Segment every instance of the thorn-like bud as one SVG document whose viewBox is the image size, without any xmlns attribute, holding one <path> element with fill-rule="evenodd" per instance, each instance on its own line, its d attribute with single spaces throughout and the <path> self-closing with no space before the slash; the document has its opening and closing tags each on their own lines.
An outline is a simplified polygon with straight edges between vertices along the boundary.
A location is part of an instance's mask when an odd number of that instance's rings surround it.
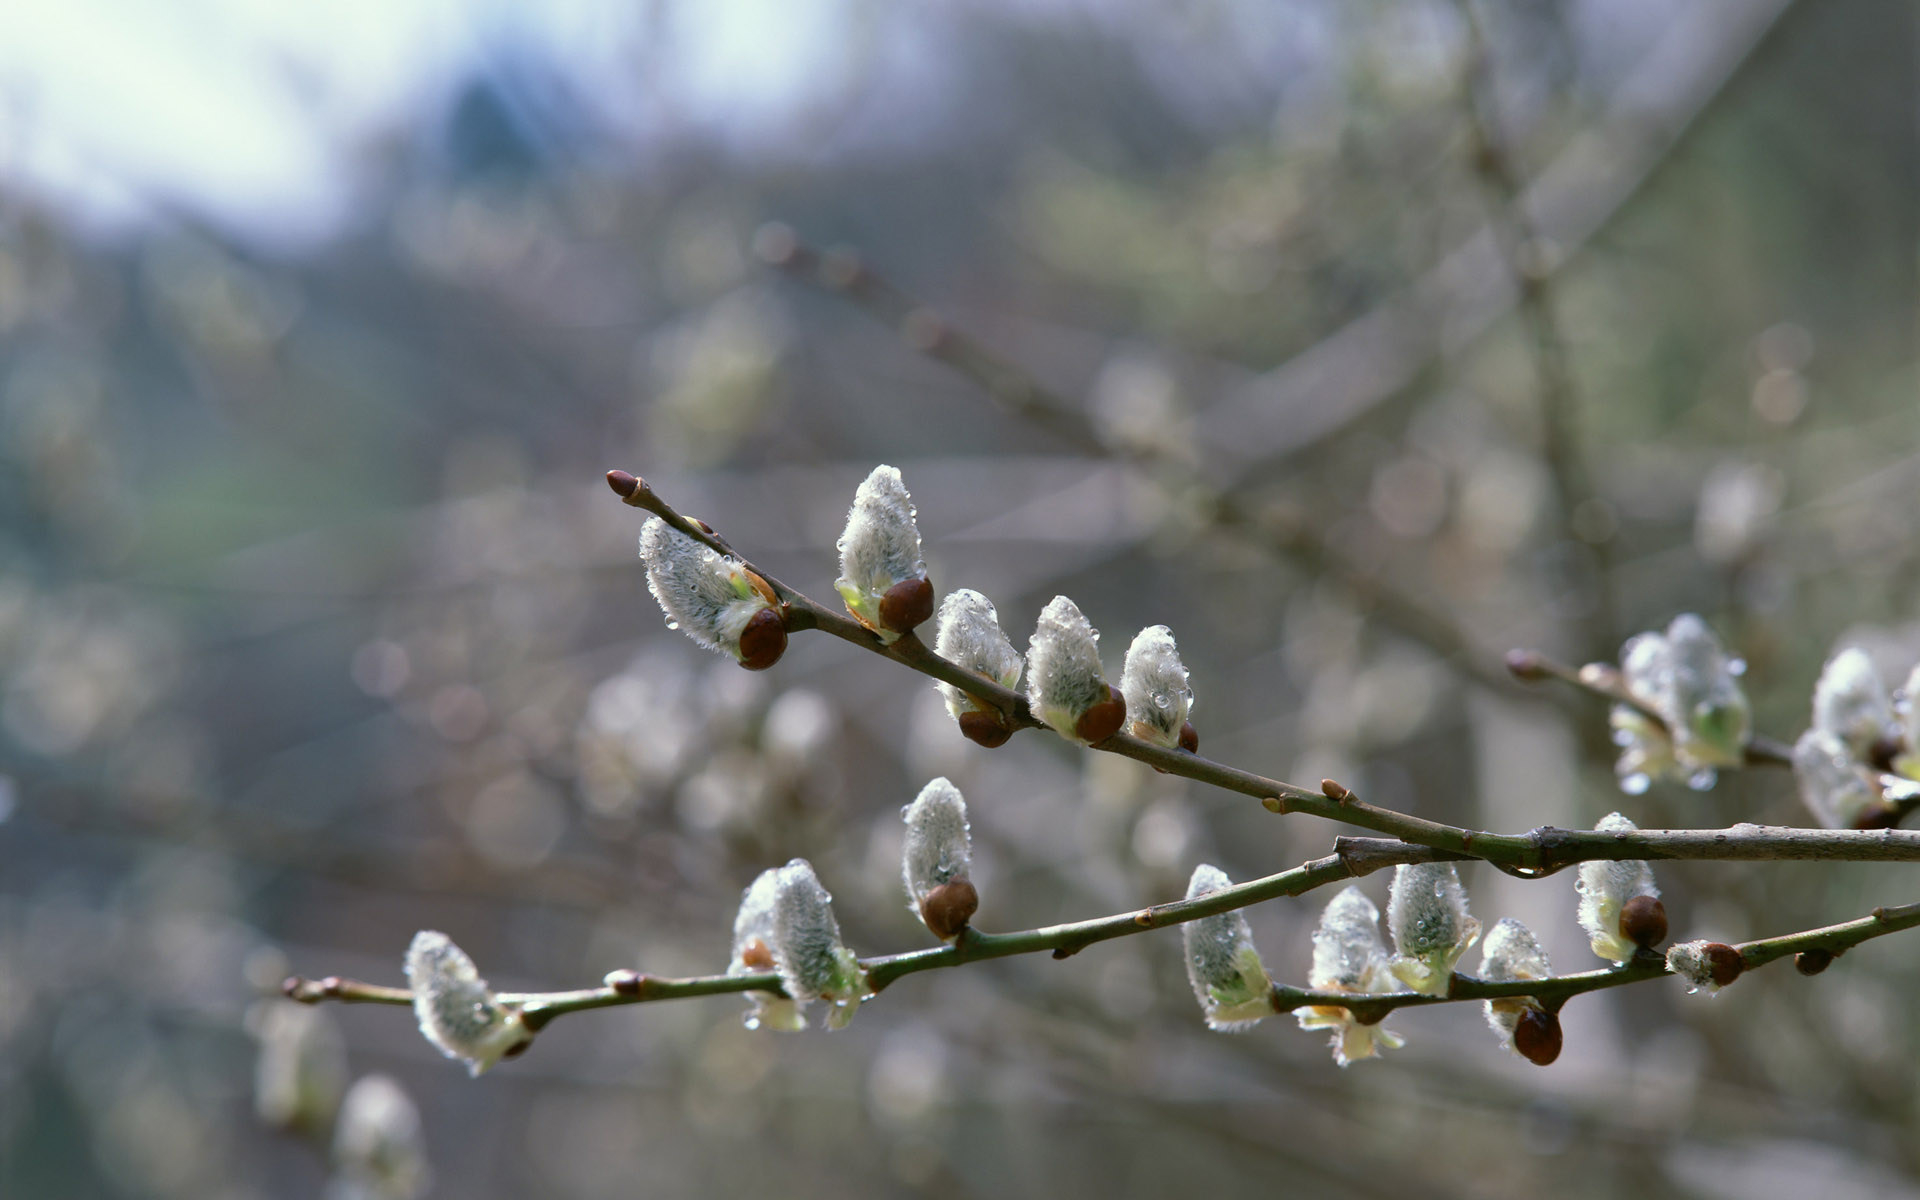
<svg viewBox="0 0 1920 1200">
<path fill-rule="evenodd" d="M 402 1087 L 388 1075 L 370 1074 L 357 1080 L 342 1099 L 334 1131 L 332 1158 L 344 1194 L 396 1200 L 414 1200 L 427 1194 L 431 1181 L 419 1112 Z"/>
<path fill-rule="evenodd" d="M 775 907 L 779 892 L 780 870 L 771 868 L 761 873 L 745 891 L 734 922 L 733 949 L 727 975 L 761 974 L 778 970 L 772 947 Z M 743 1017 L 744 1026 L 750 1030 L 767 1029 L 784 1032 L 803 1030 L 807 1023 L 804 1006 L 794 998 L 770 992 L 754 991 L 746 994 L 750 1007 Z"/>
<path fill-rule="evenodd" d="M 1126 716 L 1125 697 L 1108 683 L 1102 670 L 1098 649 L 1098 634 L 1071 599 L 1057 595 L 1042 611 L 1028 648 L 1026 688 L 1032 712 L 1063 737 L 1089 745 L 1117 733 Z"/>
<path fill-rule="evenodd" d="M 965 802 L 959 790 L 944 777 L 931 780 L 902 812 L 906 828 L 902 859 L 902 876 L 910 907 L 939 939 L 949 942 L 964 928 L 979 905 L 977 892 L 970 880 L 970 834 Z"/>
<path fill-rule="evenodd" d="M 844 945 L 831 906 L 832 897 L 820 883 L 810 863 L 797 857 L 775 873 L 772 932 L 769 943 L 786 992 L 804 1007 L 817 1000 L 828 1003 L 827 1024 L 832 1030 L 846 1027 L 861 1001 L 873 992 L 855 954 Z"/>
<path fill-rule="evenodd" d="M 644 976 L 632 969 L 622 968 L 609 972 L 603 979 L 603 984 L 617 995 L 630 998 L 639 996 L 644 988 Z"/>
<path fill-rule="evenodd" d="M 648 521 L 640 534 L 639 553 L 646 565 L 649 587 L 667 617 L 669 627 L 679 629 L 704 648 L 730 655 L 749 669 L 766 669 L 783 654 L 787 637 L 783 617 L 770 584 L 736 560 L 721 555 L 655 517 Z"/>
<path fill-rule="evenodd" d="M 1538 1065 L 1546 1065 L 1558 1054 L 1559 1045 L 1557 1018 L 1545 1024 L 1539 1018 L 1547 1015 L 1533 997 L 1512 997 L 1485 1001 L 1485 1013 L 1491 1027 L 1511 1047 Z M 1495 924 L 1483 943 L 1482 977 L 1493 982 L 1545 979 L 1552 975 L 1549 959 L 1530 930 L 1515 918 L 1503 918 Z M 1549 1033 L 1551 1037 L 1551 1053 L 1547 1053 Z"/>
<path fill-rule="evenodd" d="M 1125 657 L 1121 687 L 1132 736 L 1168 749 L 1181 746 L 1193 700 L 1188 673 L 1179 656 L 1176 643 L 1167 626 L 1157 625 L 1142 629 L 1130 646 Z"/>
<path fill-rule="evenodd" d="M 1622 907 L 1619 925 L 1621 935 L 1642 949 L 1653 949 L 1666 940 L 1669 926 L 1663 903 L 1656 896 L 1641 894 L 1631 898 Z"/>
<path fill-rule="evenodd" d="M 417 1022 L 424 1036 L 447 1057 L 462 1060 L 475 1077 L 531 1042 L 533 1034 L 525 1025 L 518 1005 L 500 1000 L 480 977 L 471 959 L 442 933 L 423 930 L 415 935 L 406 956 L 405 971 L 410 983 Z"/>
<path fill-rule="evenodd" d="M 1538 652 L 1525 649 L 1512 649 L 1505 656 L 1505 666 L 1516 679 L 1527 682 L 1537 682 L 1550 678 L 1550 673 L 1545 669 L 1544 660 Z"/>
<path fill-rule="evenodd" d="M 897 468 L 883 465 L 875 468 L 857 489 L 844 531 L 838 542 L 842 572 L 834 585 L 854 618 L 889 644 L 933 615 L 933 591 L 927 576 L 913 503 Z"/>
<path fill-rule="evenodd" d="M 1344 785 L 1332 779 L 1322 779 L 1320 785 L 1322 793 L 1329 798 L 1338 802 L 1344 802 L 1354 794 Z"/>
<path fill-rule="evenodd" d="M 631 473 L 621 470 L 609 470 L 606 475 L 606 479 L 611 489 L 623 499 L 630 499 L 640 490 L 641 480 Z"/>
<path fill-rule="evenodd" d="M 1387 921 L 1396 951 L 1391 970 L 1406 986 L 1425 995 L 1445 996 L 1458 958 L 1479 938 L 1480 924 L 1469 913 L 1467 895 L 1452 861 L 1398 865 L 1391 885 Z"/>
<path fill-rule="evenodd" d="M 1734 981 L 1743 973 L 1745 965 L 1743 957 L 1737 949 L 1724 943 L 1696 940 L 1677 944 L 1669 949 L 1666 958 L 1668 968 L 1691 984 L 1689 991 L 1705 988 L 1716 992 Z"/>
<path fill-rule="evenodd" d="M 1309 983 L 1314 990 L 1364 994 L 1392 992 L 1398 988 L 1380 932 L 1377 908 L 1357 886 L 1349 885 L 1328 904 L 1313 935 L 1314 951 Z M 1314 1006 L 1299 1010 L 1298 1023 L 1301 1029 L 1330 1029 L 1333 1057 L 1340 1067 L 1378 1054 L 1380 1050 L 1401 1048 L 1405 1040 L 1380 1025 L 1385 1009 Z"/>
<path fill-rule="evenodd" d="M 1221 1032 L 1243 1031 L 1273 1013 L 1270 980 L 1253 942 L 1250 927 L 1242 910 L 1232 910 L 1185 923 L 1182 928 L 1189 979 L 1210 1029 Z M 1232 887 L 1231 880 L 1219 869 L 1203 863 L 1193 871 L 1186 896 L 1191 899 Z"/>
<path fill-rule="evenodd" d="M 1836 956 L 1833 952 L 1819 948 L 1812 948 L 1796 953 L 1794 963 L 1796 971 L 1804 976 L 1813 976 L 1824 972 L 1833 962 Z"/>
<path fill-rule="evenodd" d="M 946 596 L 939 606 L 935 652 L 955 665 L 1010 689 L 1018 685 L 1024 661 L 1001 629 L 995 608 L 983 594 L 970 589 L 959 589 Z M 998 709 L 980 703 L 962 689 L 943 682 L 936 685 L 965 737 L 991 749 L 1005 743 L 1012 733 Z"/>
<path fill-rule="evenodd" d="M 1638 935 L 1652 934 L 1652 914 L 1644 905 L 1636 911 L 1635 933 L 1626 932 L 1625 911 L 1630 902 L 1640 897 L 1652 898 L 1657 907 L 1658 890 L 1649 863 L 1639 860 L 1583 862 L 1578 869 L 1576 888 L 1580 896 L 1579 921 L 1589 936 L 1594 954 L 1618 964 L 1630 960 L 1641 945 L 1654 946 L 1666 936 L 1666 921 L 1663 907 L 1659 912 L 1659 938 L 1652 942 L 1641 942 Z M 1603 832 L 1636 831 L 1637 825 L 1616 811 L 1599 820 L 1594 829 Z"/>
<path fill-rule="evenodd" d="M 1550 1065 L 1558 1058 L 1563 1046 L 1563 1032 L 1557 1014 L 1538 1008 L 1531 1008 L 1517 1018 L 1511 1044 L 1517 1052 L 1535 1065 L 1543 1067 Z"/>
</svg>

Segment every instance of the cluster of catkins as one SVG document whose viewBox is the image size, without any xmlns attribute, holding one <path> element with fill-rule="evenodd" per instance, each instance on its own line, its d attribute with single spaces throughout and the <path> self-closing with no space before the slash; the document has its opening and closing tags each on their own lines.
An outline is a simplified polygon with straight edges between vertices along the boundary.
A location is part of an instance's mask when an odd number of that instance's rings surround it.
<svg viewBox="0 0 1920 1200">
<path fill-rule="evenodd" d="M 1865 650 L 1847 647 L 1826 662 L 1813 693 L 1811 726 L 1795 743 L 1792 762 L 1803 801 L 1825 826 L 1836 828 L 1879 828 L 1893 825 L 1920 793 L 1920 666 L 1916 666 L 1898 695 L 1890 695 Z"/>
<path fill-rule="evenodd" d="M 1729 656 L 1699 616 L 1682 613 L 1662 632 L 1636 634 L 1623 645 L 1618 668 L 1590 663 L 1581 676 L 1593 685 L 1619 684 L 1638 704 L 1614 704 L 1609 717 L 1620 752 L 1615 769 L 1623 790 L 1637 795 L 1658 779 L 1680 779 L 1699 790 L 1713 786 L 1718 768 L 1740 764 L 1752 735 L 1750 707 L 1739 682 L 1745 663 Z M 1813 691 L 1811 725 L 1793 746 L 1793 765 L 1801 796 L 1814 817 L 1827 827 L 1864 829 L 1893 826 L 1920 796 L 1920 666 L 1915 667 L 1900 690 L 1891 693 L 1865 650 L 1849 646 L 1828 659 Z"/>
<path fill-rule="evenodd" d="M 1100 742 L 1121 730 L 1165 748 L 1197 749 L 1198 737 L 1188 720 L 1194 698 L 1168 627 L 1155 625 L 1140 632 L 1127 652 L 1119 688 L 1108 683 L 1098 651 L 1099 634 L 1069 597 L 1057 596 L 1042 610 L 1024 660 L 1001 629 L 993 603 L 976 591 L 960 588 L 939 604 L 934 650 L 956 666 L 1009 690 L 1019 685 L 1024 671 L 1028 704 L 1034 716 L 1068 739 L 1085 744 Z M 639 542 L 650 589 L 675 629 L 754 670 L 772 666 L 786 649 L 786 610 L 772 587 L 752 570 L 654 517 L 644 527 Z M 858 488 L 838 547 L 842 571 L 834 584 L 852 617 L 888 645 L 935 616 L 934 593 L 923 559 L 915 509 L 897 468 L 881 465 Z M 963 735 L 984 746 L 999 746 L 1012 735 L 1001 708 L 944 682 L 939 688 Z"/>
<path fill-rule="evenodd" d="M 1740 764 L 1751 735 L 1751 709 L 1739 680 L 1745 669 L 1744 661 L 1729 657 L 1703 619 L 1694 614 L 1681 614 L 1662 633 L 1650 631 L 1635 635 L 1621 647 L 1618 681 L 1641 707 L 1616 703 L 1609 712 L 1614 741 L 1622 750 L 1615 767 L 1622 791 L 1641 794 L 1657 779 L 1681 779 L 1699 791 L 1714 786 L 1718 769 Z M 1612 669 L 1593 663 L 1582 674 L 1595 683 Z M 1647 711 L 1658 714 L 1660 721 L 1649 719 Z"/>
<path fill-rule="evenodd" d="M 1400 865 L 1392 881 L 1383 940 L 1378 909 L 1357 886 L 1349 885 L 1326 906 L 1316 931 L 1309 983 L 1314 990 L 1362 996 L 1412 993 L 1447 996 L 1458 963 L 1482 932 L 1453 862 Z M 1245 916 L 1237 910 L 1198 919 L 1184 926 L 1188 976 L 1211 1029 L 1239 1031 L 1275 1013 L 1273 985 L 1254 945 Z M 1620 965 L 1666 941 L 1668 922 L 1649 865 L 1643 861 L 1586 862 L 1578 870 L 1579 919 L 1597 956 Z M 1342 1066 L 1403 1045 L 1403 1038 L 1379 1024 L 1386 1008 L 1356 1005 L 1309 1005 L 1298 1010 L 1300 1028 L 1330 1030 L 1334 1060 Z M 1563 1041 L 1556 1006 L 1524 995 L 1485 1001 L 1487 1019 L 1497 1035 L 1523 1057 L 1543 1067 L 1557 1059 Z M 1495 924 L 1483 943 L 1479 978 L 1492 982 L 1544 980 L 1552 975 L 1548 957 L 1529 928 L 1513 918 L 1503 918 Z M 1739 973 L 1739 951 L 1719 943 L 1689 942 L 1671 948 L 1667 966 L 1697 987 L 1719 988 Z M 1232 886 L 1224 873 L 1204 863 L 1195 870 L 1187 893 L 1191 900 Z M 1632 831 L 1634 824 L 1616 812 L 1596 824 L 1600 831 Z"/>
</svg>

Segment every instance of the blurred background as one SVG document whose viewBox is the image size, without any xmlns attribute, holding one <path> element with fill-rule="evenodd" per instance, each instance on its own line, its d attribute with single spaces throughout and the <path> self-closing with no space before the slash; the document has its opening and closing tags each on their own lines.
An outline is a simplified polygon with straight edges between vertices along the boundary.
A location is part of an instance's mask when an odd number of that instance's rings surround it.
<svg viewBox="0 0 1920 1200">
<path fill-rule="evenodd" d="M 749 1035 L 730 996 L 572 1017 L 477 1083 L 390 1008 L 298 1009 L 268 998 L 288 971 L 394 983 L 415 929 L 446 930 L 502 990 L 588 986 L 616 966 L 670 974 L 723 970 L 740 889 L 795 854 L 815 862 L 855 949 L 882 954 L 928 943 L 898 894 L 899 807 L 941 773 L 970 798 L 984 929 L 1028 928 L 1176 897 L 1200 860 L 1247 879 L 1326 853 L 1336 829 L 1029 733 L 992 752 L 960 739 L 925 680 L 824 638 L 800 636 L 774 671 L 750 675 L 666 630 L 633 553 L 640 520 L 605 489 L 606 468 L 633 469 L 791 584 L 828 599 L 845 505 L 876 462 L 903 468 L 937 588 L 987 592 L 1019 646 L 1046 600 L 1069 593 L 1104 632 L 1110 671 L 1143 624 L 1170 624 L 1192 671 L 1204 750 L 1234 764 L 1477 828 L 1586 825 L 1618 807 L 1646 826 L 1808 821 L 1780 770 L 1621 794 L 1599 701 L 1507 682 L 1499 655 L 1523 644 L 1578 663 L 1694 609 L 1745 659 L 1761 731 L 1792 739 L 1822 659 L 1842 639 L 1872 644 L 1891 684 L 1920 656 L 1920 404 L 1916 404 L 1916 15 L 1906 3 L 1768 0 L 1189 0 L 1180 4 L 710 0 L 423 3 L 79 0 L 0 13 L 0 1195 L 131 1197 L 790 1195 L 1198 1194 L 1259 1181 L 1300 1196 L 1920 1195 L 1919 943 L 1873 941 L 1815 980 L 1775 967 L 1711 999 L 1652 984 L 1575 1000 L 1560 1062 L 1541 1071 L 1501 1048 L 1472 1005 L 1398 1015 L 1406 1050 L 1345 1070 L 1283 1017 L 1236 1038 L 1204 1029 L 1171 932 L 902 980 L 840 1034 Z M 1916 898 L 1911 868 L 1702 863 L 1660 870 L 1676 935 L 1732 939 L 1804 929 Z M 1568 878 L 1530 884 L 1471 869 L 1476 914 L 1527 920 L 1564 970 L 1594 967 Z M 1303 983 L 1325 892 L 1249 914 L 1274 975 Z"/>
</svg>

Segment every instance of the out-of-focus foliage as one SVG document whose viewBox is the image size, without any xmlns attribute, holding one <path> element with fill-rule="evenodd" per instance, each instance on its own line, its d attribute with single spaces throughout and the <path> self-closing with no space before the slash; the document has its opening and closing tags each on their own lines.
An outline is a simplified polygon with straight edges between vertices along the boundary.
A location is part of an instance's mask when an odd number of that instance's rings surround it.
<svg viewBox="0 0 1920 1200">
<path fill-rule="evenodd" d="M 599 479 L 631 468 L 788 581 L 828 599 L 848 498 L 878 462 L 904 471 L 937 590 L 979 589 L 1017 645 L 1054 594 L 1081 604 L 1117 680 L 1126 631 L 1167 624 L 1191 675 L 1209 755 L 1295 781 L 1333 775 L 1374 801 L 1476 828 L 1585 827 L 1617 808 L 1643 827 L 1807 820 L 1787 773 L 1724 772 L 1714 791 L 1617 791 L 1601 706 L 1470 681 L 1511 644 L 1582 659 L 1693 610 L 1745 661 L 1756 730 L 1792 739 L 1821 665 L 1844 637 L 1897 681 L 1920 653 L 1912 13 L 1892 4 L 1477 2 L 1494 92 L 1481 98 L 1522 181 L 1637 120 L 1685 125 L 1674 145 L 1612 151 L 1647 174 L 1580 245 L 1525 244 L 1563 344 L 1591 494 L 1562 512 L 1543 438 L 1538 327 L 1513 315 L 1456 335 L 1453 304 L 1391 326 L 1418 354 L 1408 382 L 1282 446 L 1240 440 L 1236 502 L 1307 523 L 1339 553 L 1340 572 L 1212 525 L 1176 467 L 1213 479 L 1204 445 L 1229 400 L 1305 361 L 1317 397 L 1389 368 L 1336 338 L 1447 261 L 1505 202 L 1466 118 L 1467 28 L 1454 5 L 1212 0 L 1186 5 L 667 2 L 559 7 L 545 20 L 466 12 L 409 51 L 373 17 L 291 34 L 276 58 L 238 7 L 162 37 L 102 21 L 83 77 L 158 71 L 188 98 L 243 78 L 171 61 L 186 43 L 231 47 L 280 113 L 324 147 L 325 205 L 259 201 L 266 142 L 205 137 L 178 105 L 129 106 L 107 137 L 72 114 L 22 50 L 0 69 L 0 1195 L 246 1198 L 433 1188 L 444 1196 L 791 1193 L 1225 1191 L 1258 1174 L 1297 1194 L 1515 1196 L 1905 1194 L 1919 1173 L 1914 947 L 1894 937 L 1853 952 L 1817 979 L 1760 971 L 1711 1001 L 1648 985 L 1582 998 L 1564 1012 L 1565 1053 L 1545 1072 L 1491 1046 L 1474 1005 L 1397 1014 L 1404 1051 L 1337 1071 L 1321 1038 L 1274 1020 L 1231 1040 L 1204 1029 L 1172 934 L 904 979 L 837 1034 L 749 1034 L 733 997 L 571 1017 L 476 1083 L 390 1009 L 350 1007 L 260 1068 L 274 984 L 291 969 L 395 983 L 414 930 L 446 930 L 503 990 L 589 985 L 617 966 L 670 974 L 724 971 L 740 892 L 763 868 L 810 859 L 851 947 L 868 954 L 930 944 L 899 898 L 900 807 L 938 774 L 966 791 L 980 928 L 1039 926 L 1178 897 L 1201 861 L 1244 880 L 1323 854 L 1334 831 L 1030 732 L 991 752 L 963 740 L 926 681 L 805 634 L 763 675 L 700 652 L 664 628 L 633 550 L 641 521 Z M 863 259 L 1086 411 L 1123 458 L 1099 458 L 1011 415 L 850 304 L 754 264 L 751 234 L 769 218 Z M 1701 863 L 1660 872 L 1676 940 L 1784 933 L 1915 898 L 1909 868 Z M 1467 868 L 1475 914 L 1522 919 L 1557 963 L 1589 960 L 1569 881 L 1527 884 Z M 1304 982 L 1323 895 L 1248 913 L 1268 971 Z M 338 1046 L 384 1117 L 330 1158 Z M 1437 648 L 1368 596 L 1369 578 L 1421 598 L 1475 649 Z M 311 48 L 354 30 L 369 37 L 368 87 Z M 197 150 L 182 178 L 156 181 L 128 139 Z"/>
</svg>

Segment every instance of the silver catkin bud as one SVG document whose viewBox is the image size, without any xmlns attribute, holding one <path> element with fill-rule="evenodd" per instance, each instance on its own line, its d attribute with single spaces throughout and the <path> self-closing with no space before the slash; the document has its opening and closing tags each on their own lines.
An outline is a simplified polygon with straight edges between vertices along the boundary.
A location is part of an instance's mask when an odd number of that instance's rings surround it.
<svg viewBox="0 0 1920 1200">
<path fill-rule="evenodd" d="M 533 1033 L 526 1028 L 518 1005 L 498 998 L 479 975 L 471 959 L 443 933 L 422 930 L 414 938 L 407 953 L 405 971 L 410 983 L 417 1022 L 424 1036 L 446 1056 L 465 1062 L 471 1075 L 479 1076 L 503 1058 L 517 1053 L 532 1041 Z"/>
<path fill-rule="evenodd" d="M 1194 701 L 1187 671 L 1179 656 L 1176 643 L 1168 627 L 1159 624 L 1142 630 L 1131 644 L 1125 657 L 1121 688 L 1125 697 L 1130 733 L 1168 749 L 1178 747 Z"/>
<path fill-rule="evenodd" d="M 902 808 L 905 827 L 902 868 L 903 882 L 912 910 L 920 914 L 920 905 L 932 891 L 955 880 L 968 878 L 970 866 L 970 834 L 966 805 L 960 790 L 943 776 L 930 781 L 912 802 Z"/>
<path fill-rule="evenodd" d="M 1357 886 L 1348 885 L 1327 906 L 1313 935 L 1313 958 L 1308 982 L 1315 990 L 1367 994 L 1395 991 L 1399 984 L 1390 968 L 1390 957 L 1381 937 L 1378 909 Z M 1338 1006 L 1313 1006 L 1300 1010 L 1297 1019 L 1301 1029 L 1330 1031 L 1333 1057 L 1342 1068 L 1356 1061 L 1376 1056 L 1382 1049 L 1400 1049 L 1405 1040 L 1379 1023 L 1365 1024 L 1355 1019 L 1352 1010 Z"/>
<path fill-rule="evenodd" d="M 1097 707 L 1112 704 L 1113 690 L 1103 674 L 1098 648 L 1098 634 L 1076 605 L 1066 596 L 1057 596 L 1042 610 L 1027 653 L 1027 694 L 1032 712 L 1065 738 L 1081 742 L 1098 741 L 1113 730 L 1094 738 L 1084 721 Z M 1124 700 L 1114 716 L 1124 719 Z"/>
<path fill-rule="evenodd" d="M 745 891 L 734 922 L 732 955 L 727 974 L 732 975 L 761 974 L 778 970 L 773 950 L 775 935 L 775 904 L 779 889 L 780 871 L 769 869 L 761 873 Z M 753 991 L 747 994 L 749 1008 L 742 1021 L 749 1030 L 767 1029 L 788 1032 L 804 1029 L 807 1023 L 803 1006 L 793 998 L 770 992 Z"/>
<path fill-rule="evenodd" d="M 1396 952 L 1392 970 L 1405 985 L 1424 994 L 1445 995 L 1457 959 L 1478 939 L 1480 924 L 1470 915 L 1466 893 L 1453 862 L 1402 864 L 1396 868 L 1390 891 L 1387 919 Z"/>
<path fill-rule="evenodd" d="M 917 513 L 898 469 L 881 464 L 858 486 L 843 534 L 837 542 L 842 570 L 834 585 L 854 617 L 889 643 L 907 630 L 883 611 L 889 591 L 910 581 L 924 581 L 927 575 L 916 518 Z M 920 619 L 930 614 L 922 608 Z"/>
<path fill-rule="evenodd" d="M 1190 982 L 1210 1029 L 1222 1032 L 1242 1031 L 1272 1014 L 1271 982 L 1253 942 L 1249 923 L 1242 911 L 1234 910 L 1187 922 L 1182 926 L 1184 948 Z M 1192 874 L 1186 898 L 1191 899 L 1232 887 L 1230 878 L 1217 868 L 1202 863 Z"/>
<path fill-rule="evenodd" d="M 1524 924 L 1513 918 L 1503 918 L 1495 924 L 1483 943 L 1482 978 L 1494 982 L 1546 979 L 1552 975 L 1549 959 L 1533 934 Z M 1519 1019 L 1534 1003 L 1530 997 L 1519 997 L 1485 1001 L 1485 1012 L 1490 1025 L 1501 1038 L 1510 1043 Z"/>
<path fill-rule="evenodd" d="M 787 993 L 804 1006 L 820 1000 L 829 1005 L 827 1021 L 830 1028 L 844 1028 L 858 1005 L 871 991 L 856 956 L 844 945 L 831 906 L 832 897 L 820 883 L 810 863 L 797 857 L 777 871 L 773 901 L 772 953 Z"/>
<path fill-rule="evenodd" d="M 1581 862 L 1577 872 L 1576 887 L 1580 898 L 1578 916 L 1595 954 L 1608 961 L 1622 963 L 1633 957 L 1638 947 L 1621 929 L 1622 912 L 1628 902 L 1638 896 L 1659 897 L 1651 866 L 1642 860 L 1596 861 Z M 1601 819 L 1594 828 L 1601 832 L 1624 832 L 1637 830 L 1637 825 L 1616 811 Z"/>
<path fill-rule="evenodd" d="M 737 562 L 674 529 L 658 516 L 644 524 L 639 541 L 639 555 L 645 564 L 649 588 L 665 614 L 671 628 L 677 628 L 702 647 L 742 659 L 741 638 L 751 620 L 773 603 L 753 574 Z"/>
<path fill-rule="evenodd" d="M 1891 699 L 1868 653 L 1852 646 L 1839 652 L 1826 663 L 1816 683 L 1812 705 L 1812 728 L 1826 733 L 1844 744 L 1853 760 L 1867 760 L 1875 743 L 1893 733 L 1897 727 Z"/>
<path fill-rule="evenodd" d="M 387 1200 L 416 1200 L 428 1191 L 431 1181 L 419 1111 L 400 1084 L 387 1075 L 373 1074 L 358 1079 L 344 1096 L 335 1125 L 332 1154 L 335 1171 L 346 1195 Z"/>
<path fill-rule="evenodd" d="M 937 612 L 936 653 L 960 667 L 1008 688 L 1016 687 L 1022 674 L 1023 660 L 1001 628 L 995 607 L 983 594 L 970 589 L 958 589 L 944 598 Z M 980 708 L 963 690 L 942 682 L 938 687 L 954 719 Z"/>
</svg>

